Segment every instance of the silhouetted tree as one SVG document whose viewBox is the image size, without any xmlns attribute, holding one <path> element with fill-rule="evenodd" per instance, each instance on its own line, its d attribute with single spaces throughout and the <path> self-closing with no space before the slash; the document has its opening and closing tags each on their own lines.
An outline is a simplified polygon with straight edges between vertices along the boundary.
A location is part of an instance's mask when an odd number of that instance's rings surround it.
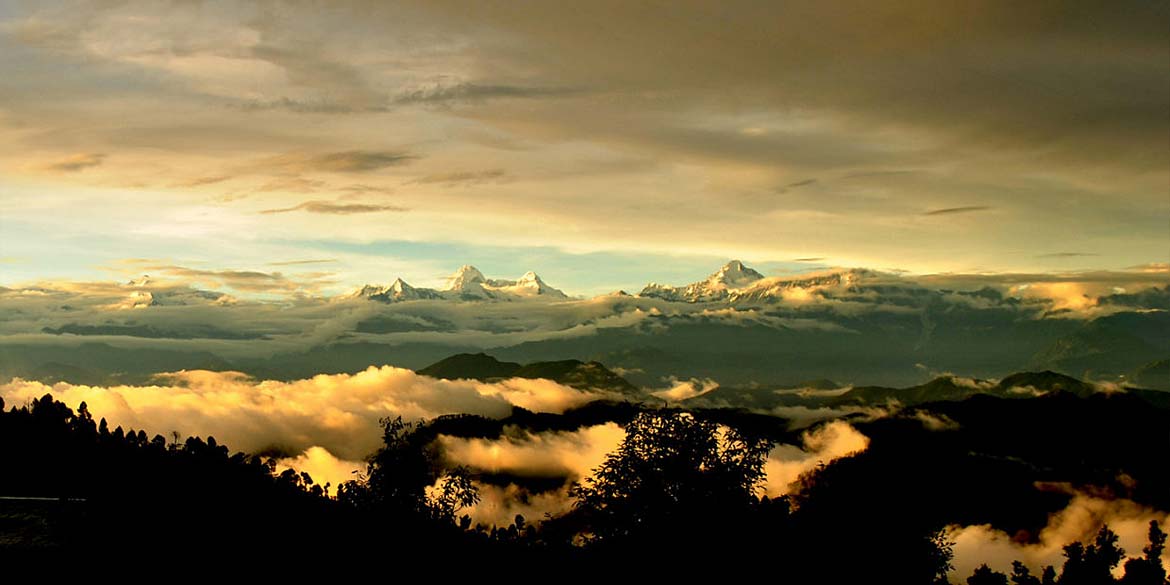
<svg viewBox="0 0 1170 585">
<path fill-rule="evenodd" d="M 1131 558 L 1124 564 L 1125 574 L 1121 582 L 1125 585 L 1164 585 L 1167 581 L 1167 573 L 1161 559 L 1167 538 L 1167 534 L 1162 530 L 1156 520 L 1152 520 L 1149 525 L 1148 538 L 1149 544 L 1143 548 L 1144 557 L 1138 558 Z"/>
<path fill-rule="evenodd" d="M 1041 585 L 1056 585 L 1057 581 L 1057 577 L 1055 569 L 1051 564 L 1045 567 L 1042 573 L 1041 581 Z"/>
<path fill-rule="evenodd" d="M 585 522 L 584 539 L 606 543 L 631 540 L 641 545 L 667 547 L 701 534 L 733 536 L 724 532 L 709 532 L 719 526 L 738 521 L 756 501 L 756 492 L 765 476 L 762 468 L 772 443 L 764 439 L 748 437 L 734 430 L 685 412 L 666 411 L 641 413 L 629 423 L 622 443 L 584 483 L 573 486 L 570 494 L 576 499 L 575 511 Z"/>
<path fill-rule="evenodd" d="M 427 508 L 433 519 L 443 522 L 452 522 L 460 510 L 475 505 L 480 499 L 476 488 L 470 476 L 469 470 L 463 467 L 458 467 L 449 471 L 438 480 L 437 489 L 428 497 Z"/>
<path fill-rule="evenodd" d="M 1110 571 L 1120 563 L 1125 551 L 1117 546 L 1118 536 L 1106 525 L 1101 528 L 1093 542 L 1087 546 L 1079 542 L 1071 543 L 1063 548 L 1066 559 L 1059 581 L 1060 585 L 1098 585 L 1115 582 Z"/>
<path fill-rule="evenodd" d="M 396 516 L 412 516 L 418 519 L 437 520 L 454 526 L 455 515 L 462 509 L 479 502 L 478 492 L 467 470 L 463 468 L 445 470 L 433 442 L 434 437 L 423 423 L 406 422 L 400 417 L 383 419 L 383 446 L 369 460 L 366 480 L 345 482 L 338 489 L 338 500 L 350 506 Z"/>
<path fill-rule="evenodd" d="M 1040 579 L 1030 573 L 1030 569 L 1021 562 L 1017 560 L 1012 562 L 1012 573 L 1010 580 L 1013 585 L 1041 585 Z"/>
<path fill-rule="evenodd" d="M 1008 585 L 1008 578 L 1005 574 L 992 570 L 988 565 L 984 564 L 976 568 L 971 576 L 966 579 L 967 585 Z"/>
</svg>

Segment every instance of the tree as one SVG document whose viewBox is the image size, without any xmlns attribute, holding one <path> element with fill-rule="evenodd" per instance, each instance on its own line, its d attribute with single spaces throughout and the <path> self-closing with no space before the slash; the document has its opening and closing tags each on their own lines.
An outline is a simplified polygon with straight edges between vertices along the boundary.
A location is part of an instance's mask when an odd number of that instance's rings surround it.
<svg viewBox="0 0 1170 585">
<path fill-rule="evenodd" d="M 427 509 L 435 520 L 447 522 L 453 521 L 460 510 L 474 505 L 480 501 L 478 491 L 471 478 L 469 471 L 464 467 L 458 467 L 449 471 L 438 480 L 436 489 L 429 495 Z"/>
<path fill-rule="evenodd" d="M 1156 520 L 1152 520 L 1149 525 L 1148 538 L 1150 544 L 1143 548 L 1144 557 L 1138 558 L 1131 558 L 1125 564 L 1125 575 L 1121 582 L 1126 585 L 1162 585 L 1166 583 L 1167 573 L 1160 558 L 1165 548 L 1167 534 L 1162 530 Z"/>
<path fill-rule="evenodd" d="M 628 540 L 665 547 L 683 538 L 683 534 L 704 534 L 704 528 L 733 524 L 756 502 L 756 493 L 764 478 L 763 466 L 771 446 L 770 440 L 746 436 L 732 429 L 685 412 L 661 411 L 641 413 L 626 426 L 626 436 L 616 451 L 582 484 L 574 485 L 570 493 L 576 500 L 574 512 L 586 523 L 582 535 L 587 541 L 611 543 Z"/>
<path fill-rule="evenodd" d="M 1010 580 L 1013 585 L 1041 585 L 1040 579 L 1032 575 L 1029 569 L 1021 562 L 1017 560 L 1012 562 L 1012 573 Z"/>
<path fill-rule="evenodd" d="M 973 573 L 966 581 L 967 585 L 1008 585 L 1008 578 L 1005 574 L 992 570 L 988 565 L 984 564 L 976 568 Z"/>
<path fill-rule="evenodd" d="M 424 423 L 406 422 L 400 417 L 382 419 L 384 444 L 369 460 L 366 480 L 345 482 L 338 489 L 338 500 L 357 508 L 401 516 L 405 515 L 420 519 L 440 520 L 453 523 L 459 510 L 479 502 L 479 494 L 466 468 L 445 471 L 439 456 L 432 443 L 433 437 Z"/>
<path fill-rule="evenodd" d="M 1100 529 L 1093 543 L 1086 546 L 1078 541 L 1063 547 L 1066 559 L 1059 582 L 1062 585 L 1098 585 L 1114 582 L 1111 572 L 1124 557 L 1124 550 L 1117 546 L 1118 536 L 1106 525 Z"/>
</svg>

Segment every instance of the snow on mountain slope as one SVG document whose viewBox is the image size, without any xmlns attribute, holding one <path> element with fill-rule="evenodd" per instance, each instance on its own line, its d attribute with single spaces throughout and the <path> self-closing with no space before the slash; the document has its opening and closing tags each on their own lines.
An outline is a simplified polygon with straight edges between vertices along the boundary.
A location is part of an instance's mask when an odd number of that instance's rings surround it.
<svg viewBox="0 0 1170 585">
<path fill-rule="evenodd" d="M 768 277 L 734 259 L 723 266 L 703 280 L 682 286 L 649 283 L 637 296 L 642 298 L 691 303 L 724 302 L 759 302 L 802 301 L 847 290 L 864 280 L 869 282 L 889 275 L 863 269 L 853 269 L 780 277 Z M 564 292 L 547 284 L 535 272 L 529 271 L 516 280 L 490 279 L 472 265 L 464 265 L 449 277 L 443 289 L 416 288 L 399 279 L 388 285 L 365 285 L 345 298 L 364 298 L 388 303 L 418 300 L 486 301 L 516 301 L 523 300 L 556 301 L 571 300 Z"/>
<path fill-rule="evenodd" d="M 528 299 L 553 300 L 566 300 L 570 298 L 563 292 L 548 285 L 535 272 L 529 271 L 517 280 L 488 279 L 474 266 L 464 265 L 448 278 L 445 287 L 440 290 L 412 287 L 401 279 L 396 279 L 390 286 L 366 285 L 350 294 L 346 298 L 364 298 L 385 302 L 397 302 L 415 300 L 515 300 Z"/>
<path fill-rule="evenodd" d="M 816 292 L 831 289 L 843 289 L 854 285 L 864 278 L 878 274 L 871 271 L 859 269 L 781 277 L 766 277 L 737 260 L 733 260 L 702 281 L 679 287 L 650 283 L 637 296 L 692 303 L 724 301 L 729 302 L 749 301 L 770 302 L 785 300 L 804 300 L 812 297 Z"/>
</svg>

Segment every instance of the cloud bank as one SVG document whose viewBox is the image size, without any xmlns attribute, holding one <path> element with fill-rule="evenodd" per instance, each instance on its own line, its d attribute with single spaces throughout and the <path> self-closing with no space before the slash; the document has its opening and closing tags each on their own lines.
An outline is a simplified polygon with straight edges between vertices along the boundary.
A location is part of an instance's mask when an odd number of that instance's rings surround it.
<svg viewBox="0 0 1170 585">
<path fill-rule="evenodd" d="M 1066 508 L 1051 515 L 1035 542 L 1024 542 L 988 525 L 963 526 L 953 525 L 946 529 L 947 538 L 955 541 L 952 578 L 965 578 L 978 566 L 985 563 L 996 570 L 1010 575 L 1012 560 L 1020 560 L 1038 575 L 1044 566 L 1052 565 L 1059 570 L 1064 561 L 1062 547 L 1074 541 L 1090 542 L 1103 525 L 1107 524 L 1119 536 L 1119 546 L 1125 550 L 1128 557 L 1141 556 L 1142 549 L 1147 543 L 1147 534 L 1150 520 L 1157 520 L 1163 527 L 1170 519 L 1170 514 L 1154 510 L 1126 499 L 1109 499 L 1073 490 L 1073 498 Z M 1170 563 L 1170 550 L 1162 554 L 1163 564 Z M 1054 486 L 1062 491 L 1072 491 L 1066 486 Z M 1116 569 L 1123 571 L 1124 560 Z"/>
<path fill-rule="evenodd" d="M 869 438 L 844 421 L 836 420 L 802 433 L 802 446 L 784 444 L 776 447 L 771 451 L 765 464 L 766 481 L 765 492 L 770 497 L 782 496 L 790 492 L 793 484 L 800 476 L 817 468 L 818 465 L 827 464 L 837 459 L 866 450 L 869 445 Z"/>
<path fill-rule="evenodd" d="M 581 391 L 546 380 L 513 379 L 495 383 L 437 380 L 398 367 L 371 367 L 357 374 L 321 375 L 291 382 L 257 381 L 235 372 L 185 371 L 159 376 L 160 384 L 145 386 L 90 386 L 61 383 L 50 385 L 17 379 L 0 386 L 0 395 L 7 404 L 22 404 L 47 394 L 75 409 L 83 400 L 96 415 L 107 419 L 110 425 L 146 430 L 148 434 L 212 435 L 231 448 L 247 452 L 277 451 L 293 456 L 317 446 L 345 460 L 359 461 L 381 445 L 381 418 L 429 419 L 444 414 L 467 413 L 493 417 L 506 417 L 515 405 L 537 412 L 560 412 L 606 396 L 599 393 Z"/>
</svg>

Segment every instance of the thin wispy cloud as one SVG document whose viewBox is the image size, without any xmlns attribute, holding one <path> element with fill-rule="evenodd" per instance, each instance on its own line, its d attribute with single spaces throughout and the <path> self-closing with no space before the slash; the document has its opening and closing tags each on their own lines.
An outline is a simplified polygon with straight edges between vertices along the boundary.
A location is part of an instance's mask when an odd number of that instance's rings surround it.
<svg viewBox="0 0 1170 585">
<path fill-rule="evenodd" d="M 405 212 L 409 209 L 396 205 L 382 204 L 342 203 L 318 200 L 310 200 L 291 207 L 262 210 L 261 214 L 274 214 L 300 211 L 323 214 L 344 215 L 383 212 Z"/>
<path fill-rule="evenodd" d="M 407 152 L 376 150 L 350 150 L 317 154 L 307 154 L 297 153 L 278 156 L 267 159 L 258 164 L 259 170 L 267 169 L 300 172 L 366 173 L 407 164 L 420 157 Z"/>
<path fill-rule="evenodd" d="M 231 179 L 232 177 L 228 175 L 219 175 L 217 176 L 209 176 L 199 177 L 187 180 L 179 181 L 172 184 L 175 187 L 186 187 L 188 188 L 220 183 Z"/>
<path fill-rule="evenodd" d="M 531 98 L 564 95 L 577 92 L 561 88 L 549 88 L 491 84 L 483 85 L 468 83 L 461 83 L 452 85 L 438 85 L 411 90 L 401 93 L 394 98 L 395 103 L 404 105 L 411 104 L 440 105 L 461 102 L 469 102 L 503 98 Z"/>
<path fill-rule="evenodd" d="M 78 153 L 64 158 L 44 166 L 47 170 L 55 172 L 66 173 L 78 172 L 90 168 L 100 166 L 107 157 L 107 154 L 97 153 Z"/>
<path fill-rule="evenodd" d="M 921 215 L 928 216 L 934 216 L 958 214 L 971 213 L 991 210 L 991 206 L 961 206 L 959 207 L 944 208 L 926 211 Z"/>
<path fill-rule="evenodd" d="M 416 179 L 411 183 L 422 184 L 442 184 L 446 185 L 465 184 L 471 184 L 487 182 L 503 182 L 509 178 L 508 173 L 500 168 L 481 171 L 459 171 L 430 174 Z"/>
<path fill-rule="evenodd" d="M 307 259 L 303 260 L 299 260 L 279 261 L 269 262 L 268 265 L 273 266 L 288 266 L 303 265 L 322 264 L 335 263 L 339 261 L 336 259 Z"/>
<path fill-rule="evenodd" d="M 1052 253 L 1049 253 L 1037 255 L 1038 258 L 1067 258 L 1090 257 L 1094 257 L 1100 255 L 1095 253 L 1079 252 L 1056 252 Z"/>
<path fill-rule="evenodd" d="M 246 111 L 259 111 L 284 110 L 295 113 L 318 114 L 343 114 L 381 112 L 386 112 L 390 110 L 389 105 L 378 103 L 356 105 L 325 99 L 296 99 L 285 97 L 269 100 L 251 100 L 241 103 L 239 107 Z"/>
</svg>

